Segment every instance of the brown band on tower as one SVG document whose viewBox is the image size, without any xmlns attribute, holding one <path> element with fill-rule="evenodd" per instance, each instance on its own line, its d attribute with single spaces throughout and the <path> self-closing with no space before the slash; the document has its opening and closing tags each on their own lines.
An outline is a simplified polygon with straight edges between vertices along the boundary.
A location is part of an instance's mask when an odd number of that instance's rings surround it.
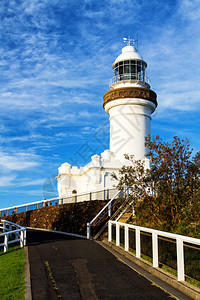
<svg viewBox="0 0 200 300">
<path fill-rule="evenodd" d="M 123 88 L 119 88 L 115 89 L 109 91 L 104 94 L 104 101 L 103 106 L 105 109 L 105 106 L 108 102 L 119 99 L 126 98 L 139 98 L 151 101 L 152 102 L 157 106 L 157 96 L 155 92 L 149 89 L 137 87 L 127 87 Z"/>
</svg>

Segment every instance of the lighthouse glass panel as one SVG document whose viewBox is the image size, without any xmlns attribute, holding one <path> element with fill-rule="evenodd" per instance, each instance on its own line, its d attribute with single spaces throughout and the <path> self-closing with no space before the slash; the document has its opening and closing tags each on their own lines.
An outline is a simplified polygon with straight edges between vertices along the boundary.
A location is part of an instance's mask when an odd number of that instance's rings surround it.
<svg viewBox="0 0 200 300">
<path fill-rule="evenodd" d="M 114 82 L 120 81 L 123 80 L 137 80 L 146 82 L 145 81 L 145 63 L 141 61 L 133 60 L 124 60 L 126 61 L 122 61 L 116 64 L 114 68 Z"/>
</svg>

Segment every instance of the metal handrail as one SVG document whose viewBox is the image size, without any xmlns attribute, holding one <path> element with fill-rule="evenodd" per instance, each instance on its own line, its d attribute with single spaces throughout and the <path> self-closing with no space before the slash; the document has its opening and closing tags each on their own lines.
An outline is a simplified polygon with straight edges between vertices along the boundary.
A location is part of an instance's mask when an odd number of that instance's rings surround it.
<svg viewBox="0 0 200 300">
<path fill-rule="evenodd" d="M 67 199 L 75 196 L 79 197 L 80 196 L 90 195 L 90 194 L 103 192 L 108 190 L 111 191 L 109 190 L 114 190 L 117 188 L 109 188 L 111 189 L 107 188 L 103 188 L 105 189 L 90 191 L 91 192 L 86 192 L 78 194 L 77 192 L 77 194 L 73 194 L 70 196 L 64 197 L 60 197 L 60 199 Z"/>
<path fill-rule="evenodd" d="M 18 205 L 13 206 L 1 209 L 0 208 L 0 213 L 3 211 L 11 210 L 16 208 L 17 209 L 21 207 L 26 207 L 28 206 L 40 204 L 55 200 L 59 200 L 59 197 L 54 197 L 56 198 L 52 198 L 36 201 L 37 202 L 32 202 L 24 204 Z"/>
<path fill-rule="evenodd" d="M 91 222 L 88 222 L 91 224 L 95 221 L 104 210 L 109 206 L 118 195 L 121 191 L 118 191 L 114 196 L 102 209 L 103 210 L 100 210 L 98 214 L 93 218 Z"/>
<path fill-rule="evenodd" d="M 18 205 L 13 206 L 1 209 L 0 210 L 0 217 L 2 217 L 2 212 L 6 212 L 7 216 L 9 213 L 9 211 L 11 211 L 15 209 L 15 207 L 18 211 L 18 208 L 25 208 L 25 211 L 27 211 L 29 207 L 33 205 L 37 205 L 38 207 L 36 208 L 42 208 L 38 206 L 41 204 L 50 203 L 48 202 L 59 200 L 57 204 L 62 204 L 63 199 L 69 199 L 73 197 L 84 197 L 84 196 L 102 192 L 115 190 L 115 188 L 110 188 L 112 189 L 105 189 L 94 191 L 93 191 L 86 193 L 86 192 L 78 194 L 74 194 L 65 198 L 66 197 L 58 197 L 41 200 L 34 202 Z"/>
<path fill-rule="evenodd" d="M 92 220 L 93 221 L 88 222 L 87 225 L 87 239 L 90 239 L 91 237 L 91 227 L 95 220 L 105 211 L 105 212 L 101 219 L 95 224 L 95 227 L 99 222 L 101 220 L 102 220 L 103 216 L 105 216 L 107 207 L 108 209 L 108 216 L 111 217 L 111 213 L 112 203 L 117 197 L 121 192 L 123 197 L 124 193 L 128 193 L 127 194 L 129 193 L 129 189 L 128 187 L 122 192 L 120 189 L 113 197 L 99 212 Z"/>
<path fill-rule="evenodd" d="M 99 212 L 92 220 L 92 221 L 87 223 L 87 239 L 90 239 L 91 237 L 91 227 L 93 223 L 104 211 L 109 205 L 111 205 L 112 202 L 120 192 L 119 190 L 110 201 L 102 208 Z M 108 212 L 108 216 L 110 213 L 109 211 L 112 209 L 109 207 Z"/>
</svg>

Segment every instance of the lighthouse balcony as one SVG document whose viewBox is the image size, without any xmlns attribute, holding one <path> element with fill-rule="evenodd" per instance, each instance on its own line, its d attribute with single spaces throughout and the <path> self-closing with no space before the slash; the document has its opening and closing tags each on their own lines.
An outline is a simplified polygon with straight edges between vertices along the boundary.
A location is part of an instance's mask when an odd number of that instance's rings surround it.
<svg viewBox="0 0 200 300">
<path fill-rule="evenodd" d="M 130 73 L 126 74 L 116 75 L 110 79 L 109 86 L 111 89 L 114 88 L 120 84 L 127 84 L 127 83 L 132 85 L 139 86 L 147 88 L 150 88 L 150 79 L 146 76 L 141 76 L 140 74 L 134 73 Z"/>
</svg>

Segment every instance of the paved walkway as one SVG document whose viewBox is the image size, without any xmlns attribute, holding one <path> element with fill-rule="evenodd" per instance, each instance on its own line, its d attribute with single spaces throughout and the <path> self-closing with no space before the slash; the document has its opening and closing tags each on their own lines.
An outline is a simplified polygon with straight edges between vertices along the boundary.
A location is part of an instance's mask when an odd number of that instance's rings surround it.
<svg viewBox="0 0 200 300">
<path fill-rule="evenodd" d="M 140 275 L 119 260 L 112 254 L 95 242 L 64 235 L 42 231 L 27 230 L 27 241 L 29 248 L 29 257 L 33 300 L 59 299 L 72 300 L 94 300 L 98 299 L 102 300 L 145 299 L 172 299 L 169 294 L 154 285 L 144 277 Z"/>
</svg>

